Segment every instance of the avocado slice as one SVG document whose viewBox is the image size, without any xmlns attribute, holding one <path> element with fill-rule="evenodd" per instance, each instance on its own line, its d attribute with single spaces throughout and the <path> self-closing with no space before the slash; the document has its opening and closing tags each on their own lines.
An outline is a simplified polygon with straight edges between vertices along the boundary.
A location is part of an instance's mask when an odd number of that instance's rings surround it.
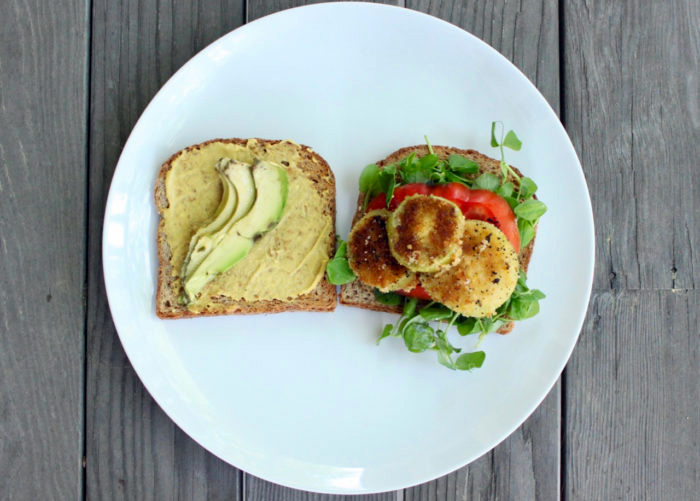
<svg viewBox="0 0 700 501">
<path fill-rule="evenodd" d="M 211 222 L 196 231 L 191 240 L 189 249 L 182 268 L 181 275 L 185 277 L 191 275 L 206 257 L 224 237 L 229 228 L 249 211 L 255 199 L 256 194 L 254 182 L 249 164 L 225 158 L 219 161 L 215 167 L 221 179 L 223 186 L 222 199 Z"/>
<path fill-rule="evenodd" d="M 184 284 L 185 297 L 191 301 L 195 299 L 207 283 L 218 275 L 226 271 L 242 259 L 247 256 L 254 243 L 255 239 L 274 228 L 281 218 L 286 202 L 288 190 L 288 181 L 287 174 L 282 166 L 268 161 L 256 161 L 251 170 L 255 185 L 256 193 L 255 201 L 249 211 L 229 228 L 224 236 L 191 274 L 185 275 Z"/>
</svg>

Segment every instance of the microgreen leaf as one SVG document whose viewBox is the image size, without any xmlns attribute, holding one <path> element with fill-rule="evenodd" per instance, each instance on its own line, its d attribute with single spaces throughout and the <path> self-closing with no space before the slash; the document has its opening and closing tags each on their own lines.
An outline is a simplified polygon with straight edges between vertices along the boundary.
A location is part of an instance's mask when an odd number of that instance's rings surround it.
<svg viewBox="0 0 700 501">
<path fill-rule="evenodd" d="M 520 202 L 515 198 L 508 196 L 504 196 L 503 198 L 507 201 L 511 208 L 512 209 L 519 205 Z"/>
<path fill-rule="evenodd" d="M 476 333 L 480 331 L 480 327 L 476 318 L 472 317 L 466 317 L 457 324 L 459 334 L 463 336 Z"/>
<path fill-rule="evenodd" d="M 472 182 L 467 179 L 460 176 L 451 172 L 445 172 L 443 180 L 446 182 L 458 182 L 462 184 L 464 184 L 470 187 L 472 186 Z"/>
<path fill-rule="evenodd" d="M 500 142 L 496 139 L 495 132 L 497 122 L 493 121 L 495 122 L 492 122 L 491 133 L 491 141 L 490 143 L 492 147 L 496 147 L 500 146 Z"/>
<path fill-rule="evenodd" d="M 545 204 L 539 200 L 529 199 L 514 208 L 514 212 L 517 217 L 533 222 L 535 221 L 545 213 L 547 209 Z"/>
<path fill-rule="evenodd" d="M 528 245 L 534 236 L 535 234 L 534 227 L 531 222 L 521 218 L 517 220 L 517 225 L 520 236 L 520 243 L 521 249 Z"/>
<path fill-rule="evenodd" d="M 504 197 L 511 197 L 513 193 L 514 189 L 514 185 L 510 182 L 506 182 L 498 187 L 496 190 L 496 192 L 499 196 Z"/>
<path fill-rule="evenodd" d="M 378 166 L 375 164 L 370 164 L 365 167 L 362 172 L 359 179 L 359 190 L 364 193 L 372 191 L 375 186 L 377 185 L 379 170 Z"/>
<path fill-rule="evenodd" d="M 532 196 L 536 192 L 538 188 L 536 184 L 531 178 L 527 177 L 522 177 L 520 180 L 519 198 L 526 200 Z"/>
<path fill-rule="evenodd" d="M 445 353 L 449 355 L 454 352 L 458 353 L 462 350 L 451 345 L 447 339 L 447 330 L 438 329 L 436 332 L 436 339 L 435 337 L 436 345 L 436 349 Z"/>
<path fill-rule="evenodd" d="M 450 369 L 455 370 L 456 368 L 454 361 L 452 359 L 451 354 L 446 352 L 442 350 L 438 350 L 438 362 L 442 365 Z"/>
<path fill-rule="evenodd" d="M 504 147 L 508 147 L 516 151 L 520 150 L 522 144 L 513 130 L 509 130 L 504 140 L 502 132 L 501 135 L 501 141 L 499 142 L 496 138 L 495 132 L 496 124 L 500 123 L 503 128 L 502 122 L 492 122 L 491 135 L 491 146 L 499 148 L 501 157 L 500 162 L 501 172 L 503 177 L 502 181 L 505 182 L 509 174 L 517 180 L 519 179 L 519 175 L 515 171 L 505 160 L 505 156 Z"/>
<path fill-rule="evenodd" d="M 458 154 L 451 154 L 448 159 L 448 165 L 450 169 L 454 172 L 458 174 L 464 175 L 469 174 L 474 174 L 478 173 L 479 169 L 479 165 L 478 163 L 463 156 Z"/>
<path fill-rule="evenodd" d="M 519 151 L 521 149 L 522 143 L 517 136 L 513 130 L 509 130 L 502 141 L 502 145 L 511 149 L 515 151 Z"/>
<path fill-rule="evenodd" d="M 374 291 L 375 298 L 382 304 L 390 306 L 397 306 L 402 304 L 404 297 L 398 294 L 392 292 L 384 293 L 376 289 Z"/>
<path fill-rule="evenodd" d="M 437 321 L 444 320 L 448 319 L 452 317 L 453 313 L 450 309 L 442 305 L 429 306 L 431 307 L 422 308 L 419 313 L 422 318 L 427 321 Z"/>
<path fill-rule="evenodd" d="M 455 363 L 456 369 L 461 370 L 470 370 L 481 367 L 485 359 L 485 353 L 482 351 L 475 351 L 477 352 L 465 353 L 458 357 Z"/>
<path fill-rule="evenodd" d="M 379 171 L 378 175 L 379 193 L 386 193 L 386 206 L 388 207 L 393 195 L 394 189 L 396 185 L 396 164 L 391 164 L 384 167 Z"/>
<path fill-rule="evenodd" d="M 392 324 L 389 324 L 385 325 L 380 336 L 377 341 L 377 344 L 380 344 L 381 340 L 391 335 L 393 330 L 394 330 L 394 326 Z"/>
<path fill-rule="evenodd" d="M 379 167 L 375 164 L 370 164 L 365 167 L 360 175 L 359 184 L 359 191 L 364 194 L 363 207 L 363 211 L 365 210 L 370 199 L 378 193 L 380 188 L 379 181 Z"/>
<path fill-rule="evenodd" d="M 429 169 L 433 169 L 438 163 L 439 159 L 437 155 L 431 153 L 420 158 L 419 163 L 420 169 L 424 171 Z"/>
<path fill-rule="evenodd" d="M 499 179 L 496 175 L 486 172 L 482 174 L 475 180 L 474 185 L 479 188 L 484 189 L 491 191 L 495 191 L 499 187 L 500 183 Z"/>
<path fill-rule="evenodd" d="M 403 316 L 409 318 L 413 316 L 415 312 L 418 300 L 416 299 L 418 298 L 409 298 L 404 304 L 403 312 Z"/>
<path fill-rule="evenodd" d="M 326 267 L 326 272 L 328 280 L 331 284 L 338 285 L 342 285 L 350 282 L 355 279 L 355 275 L 348 263 L 346 254 L 347 252 L 347 243 L 339 239 L 338 240 L 337 249 L 333 259 L 329 261 Z"/>
<path fill-rule="evenodd" d="M 423 166 L 416 157 L 415 153 L 411 153 L 408 157 L 399 163 L 399 171 L 402 181 L 407 184 L 414 183 L 426 183 L 431 180 L 432 168 Z"/>
<path fill-rule="evenodd" d="M 434 338 L 434 330 L 428 323 L 422 322 L 413 322 L 406 326 L 403 334 L 404 342 L 409 351 L 416 353 L 422 352 L 433 347 L 435 343 Z"/>
<path fill-rule="evenodd" d="M 355 275 L 345 259 L 339 260 L 330 260 L 326 269 L 328 280 L 332 285 L 342 285 L 351 282 L 355 279 Z"/>
<path fill-rule="evenodd" d="M 539 311 L 539 304 L 537 300 L 526 296 L 513 298 L 511 301 L 508 310 L 508 317 L 514 320 L 523 320 L 535 316 Z"/>
<path fill-rule="evenodd" d="M 440 184 L 445 182 L 448 180 L 448 176 L 452 174 L 450 172 L 438 171 L 433 171 L 430 177 L 430 181 L 435 184 Z"/>
</svg>

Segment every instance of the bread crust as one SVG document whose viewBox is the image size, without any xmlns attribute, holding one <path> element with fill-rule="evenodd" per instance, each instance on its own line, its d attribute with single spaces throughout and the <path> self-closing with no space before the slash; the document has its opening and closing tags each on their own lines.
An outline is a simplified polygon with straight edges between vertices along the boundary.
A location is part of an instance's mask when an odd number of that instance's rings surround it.
<svg viewBox="0 0 700 501">
<path fill-rule="evenodd" d="M 156 313 L 158 317 L 166 319 L 237 314 L 277 313 L 291 311 L 333 311 L 337 305 L 336 287 L 329 283 L 325 275 L 313 290 L 290 301 L 270 300 L 244 301 L 234 300 L 225 296 L 214 298 L 212 308 L 199 312 L 194 312 L 177 303 L 182 289 L 172 277 L 171 250 L 165 237 L 163 214 L 169 205 L 165 188 L 166 176 L 176 158 L 183 153 L 199 149 L 216 142 L 244 145 L 251 139 L 234 138 L 224 139 L 219 138 L 190 146 L 174 154 L 162 164 L 156 179 L 154 191 L 155 204 L 160 217 L 157 234 L 158 259 L 159 263 L 156 296 Z M 297 166 L 312 180 L 319 194 L 326 204 L 326 213 L 331 216 L 330 238 L 328 254 L 331 258 L 335 251 L 336 188 L 334 175 L 325 159 L 305 145 L 298 145 L 300 155 L 302 159 Z M 253 138 L 264 148 L 284 141 Z"/>
<path fill-rule="evenodd" d="M 348 284 L 341 286 L 340 303 L 349 306 L 391 313 L 401 313 L 402 309 L 400 306 L 390 306 L 382 304 L 375 298 L 373 288 L 359 282 L 356 280 Z M 478 163 L 481 171 L 475 177 L 484 172 L 489 172 L 501 176 L 500 161 L 487 156 L 475 150 L 443 146 L 432 146 L 433 152 L 441 159 L 446 159 L 453 154 L 458 154 Z M 423 156 L 429 153 L 428 145 L 417 145 L 400 148 L 376 164 L 381 168 L 387 165 L 397 162 L 413 153 L 419 156 Z M 519 252 L 518 256 L 521 268 L 527 271 L 536 239 L 533 237 L 532 241 Z M 352 222 L 353 226 L 363 213 L 362 207 L 365 194 L 360 193 L 358 197 L 355 214 Z M 496 331 L 500 334 L 506 334 L 512 331 L 514 324 L 510 321 Z M 509 174 L 509 180 L 517 187 L 519 182 Z M 521 172 L 516 168 L 511 166 L 518 175 L 522 176 Z"/>
</svg>

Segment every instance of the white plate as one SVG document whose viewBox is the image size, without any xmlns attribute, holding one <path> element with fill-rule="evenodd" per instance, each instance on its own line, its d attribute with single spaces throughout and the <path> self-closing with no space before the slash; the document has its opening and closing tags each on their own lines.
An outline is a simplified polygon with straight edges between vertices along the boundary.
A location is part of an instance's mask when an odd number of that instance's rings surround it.
<svg viewBox="0 0 700 501">
<path fill-rule="evenodd" d="M 453 25 L 413 11 L 379 4 L 320 4 L 284 11 L 239 28 L 206 48 L 172 77 L 145 110 L 124 148 L 112 182 L 105 215 L 103 248 L 105 283 L 114 322 L 129 359 L 149 392 L 177 425 L 212 453 L 249 473 L 286 486 L 328 493 L 366 493 L 397 489 L 436 478 L 469 463 L 498 444 L 526 419 L 552 387 L 571 353 L 581 327 L 590 294 L 594 257 L 592 213 L 585 180 L 572 145 L 553 111 L 531 83 L 497 51 Z M 361 168 L 402 146 L 421 143 L 426 133 L 434 144 L 471 147 L 496 156 L 489 144 L 490 122 L 498 119 L 517 132 L 525 145 L 519 153 L 508 151 L 507 158 L 539 183 L 539 195 L 550 207 L 541 222 L 528 282 L 549 294 L 536 318 L 520 323 L 510 336 L 489 335 L 482 345 L 487 355 L 484 367 L 471 373 L 453 372 L 437 364 L 435 352 L 413 355 L 395 337 L 376 347 L 375 339 L 389 315 L 342 307 L 332 313 L 299 313 L 161 321 L 154 314 L 157 263 L 155 241 L 157 217 L 151 196 L 158 166 L 176 150 L 215 137 L 289 138 L 312 146 L 331 164 L 337 180 L 338 232 L 347 236 Z M 471 347 L 475 339 L 452 334 L 458 346 Z"/>
</svg>

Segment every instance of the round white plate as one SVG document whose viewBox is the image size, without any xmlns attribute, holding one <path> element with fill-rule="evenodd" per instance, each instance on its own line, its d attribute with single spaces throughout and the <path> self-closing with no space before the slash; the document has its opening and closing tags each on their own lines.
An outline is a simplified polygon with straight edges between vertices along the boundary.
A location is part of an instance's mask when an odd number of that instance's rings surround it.
<svg viewBox="0 0 700 501">
<path fill-rule="evenodd" d="M 286 486 L 328 493 L 366 493 L 398 489 L 439 477 L 472 461 L 498 444 L 522 423 L 548 393 L 566 363 L 581 328 L 590 293 L 594 257 L 592 213 L 584 175 L 568 137 L 549 105 L 525 76 L 493 49 L 456 26 L 410 10 L 374 4 L 320 4 L 284 11 L 241 27 L 208 46 L 172 77 L 147 107 L 125 146 L 113 179 L 106 208 L 103 247 L 105 281 L 113 319 L 128 357 L 149 392 L 176 424 L 212 453 L 249 473 Z M 528 283 L 548 293 L 536 318 L 520 323 L 509 336 L 489 335 L 482 346 L 487 355 L 483 368 L 467 373 L 450 371 L 437 363 L 436 353 L 410 354 L 396 337 L 374 344 L 381 328 L 393 316 L 339 306 L 335 313 L 293 313 L 161 321 L 154 314 L 157 264 L 155 241 L 157 218 L 151 194 L 160 164 L 180 148 L 216 137 L 288 138 L 311 146 L 331 164 L 337 180 L 337 229 L 346 237 L 356 199 L 359 170 L 402 146 L 420 143 L 427 134 L 433 144 L 471 147 L 496 157 L 498 152 L 489 146 L 491 121 L 500 120 L 518 133 L 524 145 L 519 153 L 507 151 L 507 158 L 539 183 L 539 196 L 550 208 L 541 221 Z M 476 337 L 462 338 L 453 332 L 454 343 L 471 349 Z"/>
</svg>

